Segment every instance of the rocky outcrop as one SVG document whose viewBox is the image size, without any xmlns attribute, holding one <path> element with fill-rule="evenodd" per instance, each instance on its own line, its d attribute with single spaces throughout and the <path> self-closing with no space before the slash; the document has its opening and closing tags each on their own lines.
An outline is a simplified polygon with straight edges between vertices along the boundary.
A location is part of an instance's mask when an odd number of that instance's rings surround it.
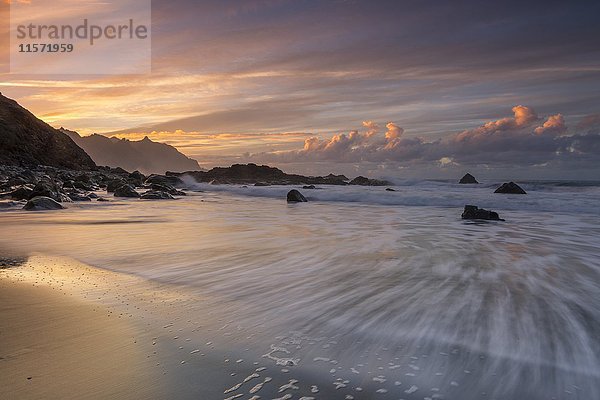
<svg viewBox="0 0 600 400">
<path fill-rule="evenodd" d="M 94 161 L 71 138 L 37 118 L 15 101 L 0 95 L 0 164 L 27 167 L 41 165 L 80 170 L 91 170 L 96 168 Z"/>
<path fill-rule="evenodd" d="M 467 173 L 460 179 L 459 184 L 477 184 L 479 183 L 474 176 L 469 173 Z"/>
<path fill-rule="evenodd" d="M 343 175 L 336 175 L 330 174 L 326 176 L 318 177 L 293 174 L 288 174 L 277 168 L 263 165 L 259 166 L 255 164 L 236 164 L 229 167 L 220 167 L 214 168 L 209 171 L 193 171 L 175 175 L 188 175 L 194 178 L 198 182 L 203 183 L 253 185 L 295 185 L 345 185 L 352 184 L 357 185 L 382 186 L 391 184 L 389 182 L 361 177 L 349 182 L 349 179 Z"/>
<path fill-rule="evenodd" d="M 287 195 L 287 202 L 291 203 L 302 202 L 306 202 L 308 201 L 299 191 L 294 189 L 294 190 L 289 191 Z"/>
<path fill-rule="evenodd" d="M 511 194 L 527 194 L 525 190 L 523 190 L 520 186 L 515 183 L 511 181 L 511 182 L 507 183 L 503 183 L 500 187 L 496 189 L 494 193 Z"/>
<path fill-rule="evenodd" d="M 31 198 L 23 208 L 23 209 L 29 211 L 34 211 L 55 210 L 64 209 L 64 207 L 58 202 L 51 198 L 42 196 Z"/>
<path fill-rule="evenodd" d="M 472 205 L 466 205 L 462 214 L 462 219 L 471 220 L 488 220 L 503 221 L 505 220 L 500 218 L 497 212 L 481 209 L 476 206 Z"/>
<path fill-rule="evenodd" d="M 385 186 L 390 185 L 390 182 L 374 179 L 370 179 L 363 176 L 360 176 L 356 178 L 349 182 L 349 185 L 371 186 Z"/>
</svg>

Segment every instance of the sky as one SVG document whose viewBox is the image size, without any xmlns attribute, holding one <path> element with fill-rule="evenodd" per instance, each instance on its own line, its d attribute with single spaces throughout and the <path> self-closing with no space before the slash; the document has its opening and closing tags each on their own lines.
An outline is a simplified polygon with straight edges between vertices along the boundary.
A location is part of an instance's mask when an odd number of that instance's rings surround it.
<svg viewBox="0 0 600 400">
<path fill-rule="evenodd" d="M 86 134 L 99 133 L 139 140 L 145 136 L 173 145 L 206 167 L 242 162 L 269 163 L 291 172 L 314 174 L 340 173 L 378 177 L 453 177 L 469 171 L 477 176 L 489 177 L 563 179 L 600 179 L 600 30 L 600 3 L 589 1 L 497 1 L 493 2 L 469 1 L 252 0 L 238 1 L 156 0 L 152 2 L 152 73 L 137 75 L 87 76 L 24 75 L 0 73 L 0 92 L 15 99 L 46 122 Z M 0 57 L 0 71 L 6 62 Z"/>
</svg>

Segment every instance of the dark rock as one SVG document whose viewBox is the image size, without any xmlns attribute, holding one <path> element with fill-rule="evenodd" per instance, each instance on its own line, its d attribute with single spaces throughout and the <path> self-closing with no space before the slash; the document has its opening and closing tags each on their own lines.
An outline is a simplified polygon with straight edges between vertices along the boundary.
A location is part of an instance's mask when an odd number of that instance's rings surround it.
<svg viewBox="0 0 600 400">
<path fill-rule="evenodd" d="M 115 192 L 115 190 L 121 186 L 125 185 L 126 183 L 124 180 L 120 179 L 116 179 L 108 182 L 106 188 L 107 192 L 110 193 Z"/>
<path fill-rule="evenodd" d="M 0 95 L 0 164 L 31 167 L 40 165 L 82 170 L 96 169 L 96 165 L 88 155 L 70 137 L 40 120 L 15 101 Z"/>
<path fill-rule="evenodd" d="M 134 172 L 129 174 L 128 179 L 129 182 L 137 186 L 141 186 L 144 182 L 146 178 L 143 174 L 138 171 L 134 171 Z"/>
<path fill-rule="evenodd" d="M 312 190 L 316 189 L 315 185 L 306 185 L 302 187 L 304 188 L 302 189 Z"/>
<path fill-rule="evenodd" d="M 91 198 L 88 196 L 83 195 L 78 193 L 69 193 L 68 195 L 71 200 L 75 202 L 87 202 L 91 201 Z"/>
<path fill-rule="evenodd" d="M 299 191 L 294 189 L 294 190 L 289 191 L 287 195 L 287 202 L 306 202 L 308 201 Z"/>
<path fill-rule="evenodd" d="M 77 181 L 75 181 L 74 180 L 73 185 L 74 188 L 86 191 L 90 191 L 94 189 L 93 185 L 89 182 Z"/>
<path fill-rule="evenodd" d="M 99 197 L 101 198 L 99 198 L 95 201 L 102 202 L 108 202 L 111 200 L 103 198 Z"/>
<path fill-rule="evenodd" d="M 173 200 L 174 198 L 172 195 L 167 192 L 163 191 L 157 191 L 151 190 L 141 195 L 141 199 L 150 200 Z"/>
<path fill-rule="evenodd" d="M 60 203 L 49 197 L 42 196 L 38 196 L 29 200 L 23 208 L 24 210 L 33 211 L 52 210 L 65 209 Z"/>
<path fill-rule="evenodd" d="M 264 187 L 271 186 L 271 184 L 263 182 L 258 182 L 253 186 L 260 187 Z"/>
<path fill-rule="evenodd" d="M 147 185 L 156 184 L 173 186 L 174 187 L 183 184 L 183 182 L 178 176 L 168 175 L 170 176 L 164 175 L 160 175 L 152 174 L 143 182 Z"/>
<path fill-rule="evenodd" d="M 396 192 L 396 190 L 391 188 L 386 188 L 386 191 L 391 192 Z"/>
<path fill-rule="evenodd" d="M 38 182 L 31 193 L 29 199 L 40 196 L 43 197 L 48 197 L 60 202 L 64 201 L 66 196 L 63 194 L 58 186 L 55 182 L 44 180 Z"/>
<path fill-rule="evenodd" d="M 129 172 L 124 169 L 120 167 L 113 167 L 115 168 L 110 168 L 110 172 L 114 174 L 121 175 L 129 175 Z"/>
<path fill-rule="evenodd" d="M 175 173 L 168 174 L 168 176 L 175 175 L 182 176 L 186 175 L 192 177 L 198 182 L 205 183 L 246 185 L 260 183 L 268 183 L 272 185 L 348 185 L 348 178 L 343 175 L 336 175 L 330 174 L 326 176 L 305 176 L 294 174 L 288 174 L 277 168 L 264 165 L 261 166 L 251 163 L 249 164 L 235 164 L 229 167 L 218 167 L 214 168 L 209 171 L 191 171 L 179 174 Z M 370 179 L 363 177 L 359 177 L 350 182 L 355 185 L 380 186 L 392 185 L 390 183 L 382 180 Z"/>
<path fill-rule="evenodd" d="M 14 176 L 16 177 L 12 177 L 6 182 L 7 186 L 19 186 L 24 185 L 28 183 L 30 183 L 31 180 L 20 176 Z"/>
<path fill-rule="evenodd" d="M 115 198 L 116 197 L 133 198 L 139 198 L 141 197 L 139 193 L 137 192 L 133 186 L 128 184 L 124 184 L 116 189 L 114 193 Z"/>
<path fill-rule="evenodd" d="M 21 204 L 21 203 L 13 201 L 0 201 L 0 209 L 5 209 L 15 207 Z"/>
<path fill-rule="evenodd" d="M 31 198 L 31 194 L 34 193 L 32 189 L 26 186 L 22 186 L 9 193 L 2 195 L 3 198 L 9 198 L 15 200 L 27 200 Z"/>
<path fill-rule="evenodd" d="M 477 184 L 479 183 L 474 176 L 469 173 L 467 173 L 460 179 L 459 184 Z"/>
<path fill-rule="evenodd" d="M 358 177 L 349 182 L 350 185 L 373 186 L 386 186 L 390 184 L 389 182 L 381 180 L 373 179 L 371 179 L 361 176 Z"/>
<path fill-rule="evenodd" d="M 525 190 L 523 190 L 520 186 L 515 183 L 511 181 L 511 182 L 507 183 L 503 183 L 500 187 L 496 189 L 494 193 L 511 194 L 527 194 Z"/>
<path fill-rule="evenodd" d="M 462 219 L 473 220 L 490 220 L 503 221 L 505 220 L 498 217 L 500 216 L 496 212 L 478 208 L 477 206 L 470 205 L 466 205 L 462 214 Z"/>
</svg>

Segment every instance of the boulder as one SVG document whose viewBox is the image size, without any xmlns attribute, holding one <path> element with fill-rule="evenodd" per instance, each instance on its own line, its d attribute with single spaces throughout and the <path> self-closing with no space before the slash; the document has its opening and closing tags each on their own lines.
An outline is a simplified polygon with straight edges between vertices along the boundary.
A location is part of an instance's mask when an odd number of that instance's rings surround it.
<svg viewBox="0 0 600 400">
<path fill-rule="evenodd" d="M 14 200 L 27 200 L 31 198 L 31 194 L 34 193 L 32 189 L 26 186 L 22 186 L 6 194 L 2 195 L 2 197 L 5 197 L 10 198 Z"/>
<path fill-rule="evenodd" d="M 287 195 L 287 202 L 306 202 L 308 201 L 299 191 L 294 189 L 294 190 L 289 191 Z"/>
<path fill-rule="evenodd" d="M 108 181 L 106 189 L 108 193 L 116 192 L 114 191 L 121 186 L 126 184 L 125 180 L 119 179 Z"/>
<path fill-rule="evenodd" d="M 69 193 L 68 195 L 71 200 L 75 202 L 87 202 L 91 201 L 91 198 L 82 194 L 78 193 Z"/>
<path fill-rule="evenodd" d="M 135 190 L 133 186 L 128 184 L 124 184 L 119 187 L 115 190 L 114 195 L 115 197 L 134 198 L 139 198 L 141 197 L 139 193 Z"/>
<path fill-rule="evenodd" d="M 48 197 L 53 199 L 56 201 L 60 202 L 64 200 L 63 194 L 61 192 L 59 188 L 55 183 L 51 181 L 44 180 L 37 183 L 30 195 L 29 199 L 36 197 Z"/>
<path fill-rule="evenodd" d="M 62 205 L 53 199 L 49 197 L 42 196 L 38 196 L 29 200 L 23 208 L 24 210 L 33 211 L 53 210 L 64 209 Z"/>
<path fill-rule="evenodd" d="M 315 185 L 307 185 L 303 186 L 303 189 L 311 190 L 316 189 Z"/>
<path fill-rule="evenodd" d="M 473 220 L 487 220 L 504 221 L 504 219 L 501 219 L 496 212 L 478 208 L 477 206 L 470 205 L 466 205 L 462 214 L 462 219 Z"/>
<path fill-rule="evenodd" d="M 173 200 L 174 198 L 172 195 L 165 191 L 159 191 L 151 190 L 141 195 L 141 199 L 148 200 Z"/>
<path fill-rule="evenodd" d="M 500 187 L 496 189 L 494 193 L 511 194 L 527 194 L 525 190 L 523 190 L 520 186 L 515 183 L 511 181 L 511 182 L 507 183 L 503 183 Z"/>
<path fill-rule="evenodd" d="M 396 190 L 391 188 L 386 188 L 386 191 L 391 192 L 396 192 Z"/>
<path fill-rule="evenodd" d="M 111 200 L 103 198 L 100 197 L 99 199 L 98 197 L 96 201 L 101 202 L 108 202 Z"/>
<path fill-rule="evenodd" d="M 182 191 L 175 189 L 173 186 L 169 185 L 163 185 L 154 183 L 156 184 L 150 184 L 150 189 L 153 191 L 160 191 L 169 193 L 170 195 L 177 196 L 186 196 L 186 193 Z"/>
<path fill-rule="evenodd" d="M 147 185 L 155 184 L 175 186 L 180 185 L 184 182 L 178 177 L 170 175 L 160 175 L 152 174 L 143 182 Z"/>
<path fill-rule="evenodd" d="M 146 178 L 143 174 L 136 170 L 136 171 L 133 172 L 129 174 L 128 178 L 129 182 L 137 186 L 141 186 L 146 179 Z"/>
<path fill-rule="evenodd" d="M 479 183 L 474 176 L 469 173 L 467 173 L 460 179 L 459 184 L 477 184 Z"/>
</svg>

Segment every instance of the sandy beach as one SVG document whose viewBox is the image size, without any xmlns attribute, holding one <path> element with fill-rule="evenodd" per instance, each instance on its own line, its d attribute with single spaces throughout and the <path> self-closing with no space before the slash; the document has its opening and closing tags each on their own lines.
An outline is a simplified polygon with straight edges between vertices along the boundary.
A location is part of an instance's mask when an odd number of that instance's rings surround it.
<svg viewBox="0 0 600 400">
<path fill-rule="evenodd" d="M 264 357 L 264 346 L 254 346 L 254 336 L 245 337 L 242 328 L 235 326 L 236 335 L 231 331 L 224 315 L 212 315 L 210 302 L 183 289 L 93 267 L 68 258 L 36 255 L 21 265 L 0 270 L 0 384 L 6 399 L 230 399 L 239 398 L 242 392 L 265 398 L 286 398 L 287 392 L 310 399 L 316 386 L 297 387 L 298 379 L 314 380 L 318 378 L 279 364 L 277 358 Z M 337 390 L 328 385 L 317 390 L 321 396 L 333 396 Z"/>
<path fill-rule="evenodd" d="M 60 285 L 51 285 L 45 281 L 34 279 L 34 275 L 22 274 L 12 271 L 0 271 L 0 280 L 0 382 L 4 399 L 142 399 L 162 398 L 164 387 L 161 383 L 161 374 L 144 354 L 145 343 L 139 341 L 140 333 L 129 321 L 115 317 L 107 307 L 96 303 L 82 301 Z"/>
</svg>

